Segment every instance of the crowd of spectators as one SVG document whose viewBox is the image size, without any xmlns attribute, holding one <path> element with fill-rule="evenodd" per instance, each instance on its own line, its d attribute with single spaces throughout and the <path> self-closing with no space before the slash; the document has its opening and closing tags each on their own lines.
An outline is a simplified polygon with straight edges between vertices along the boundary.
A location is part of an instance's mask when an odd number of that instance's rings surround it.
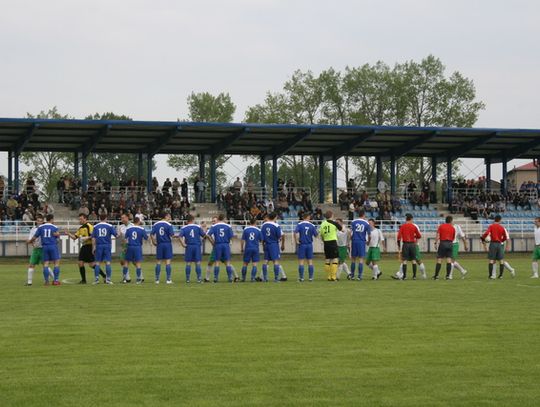
<svg viewBox="0 0 540 407">
<path fill-rule="evenodd" d="M 0 177 L 0 221 L 22 221 L 31 224 L 38 213 L 45 214 L 54 214 L 54 207 L 46 202 L 41 202 L 40 195 L 33 178 L 30 175 L 26 180 L 20 193 L 16 194 L 8 190 L 4 177 Z"/>
<path fill-rule="evenodd" d="M 266 190 L 255 188 L 253 183 L 249 181 L 243 184 L 239 177 L 234 182 L 231 187 L 219 193 L 217 199 L 218 209 L 225 211 L 228 218 L 234 220 L 247 220 L 253 218 L 261 220 L 270 212 L 276 212 L 280 218 L 284 218 L 285 214 L 291 215 L 291 210 L 296 212 L 299 219 L 306 213 L 311 213 L 313 220 L 322 219 L 322 210 L 313 207 L 310 193 L 304 189 L 297 187 L 292 179 L 286 182 L 280 177 L 277 182 L 278 189 L 277 198 L 274 200 L 269 196 Z"/>
</svg>

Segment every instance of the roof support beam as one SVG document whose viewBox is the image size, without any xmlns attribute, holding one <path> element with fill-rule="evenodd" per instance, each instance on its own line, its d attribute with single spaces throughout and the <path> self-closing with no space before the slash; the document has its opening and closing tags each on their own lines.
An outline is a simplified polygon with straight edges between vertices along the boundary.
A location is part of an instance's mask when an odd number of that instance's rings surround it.
<svg viewBox="0 0 540 407">
<path fill-rule="evenodd" d="M 14 149 L 15 154 L 18 155 L 23 152 L 24 149 L 27 145 L 39 127 L 39 123 L 34 123 L 31 128 L 30 127 L 24 137 L 20 140 L 19 140 Z"/>
<path fill-rule="evenodd" d="M 522 145 L 517 146 L 511 149 L 505 151 L 505 157 L 509 160 L 516 158 L 518 158 L 523 154 L 527 153 L 530 150 L 540 146 L 540 137 L 538 137 L 533 140 L 529 142 Z"/>
<path fill-rule="evenodd" d="M 370 132 L 361 134 L 355 137 L 354 139 L 344 142 L 336 148 L 329 150 L 326 154 L 330 155 L 338 159 L 345 155 L 347 155 L 350 151 L 354 149 L 374 135 L 376 134 L 376 130 L 371 130 Z"/>
<path fill-rule="evenodd" d="M 382 156 L 387 157 L 393 157 L 396 159 L 400 158 L 422 144 L 433 139 L 439 132 L 435 131 L 427 135 L 419 137 L 412 141 L 406 143 L 406 145 L 398 147 L 391 149 L 386 152 L 382 153 Z"/>
<path fill-rule="evenodd" d="M 303 132 L 296 135 L 293 139 L 285 141 L 280 145 L 270 150 L 267 154 L 272 156 L 277 157 L 284 155 L 293 148 L 305 139 L 312 134 L 312 129 Z"/>
<path fill-rule="evenodd" d="M 181 132 L 182 127 L 180 126 L 176 126 L 176 127 L 169 131 L 164 135 L 158 139 L 156 143 L 154 144 L 149 145 L 148 150 L 150 155 L 153 156 L 158 153 L 177 135 Z"/>
<path fill-rule="evenodd" d="M 94 150 L 101 140 L 109 134 L 112 127 L 112 126 L 113 125 L 110 124 L 106 125 L 101 129 L 84 145 L 82 150 L 83 154 L 83 156 L 87 157 L 91 151 L 92 152 Z"/>
<path fill-rule="evenodd" d="M 243 136 L 249 133 L 250 131 L 249 127 L 246 127 L 241 130 L 235 132 L 228 137 L 224 140 L 220 142 L 212 148 L 212 155 L 220 155 L 224 153 L 232 144 L 238 140 Z"/>
<path fill-rule="evenodd" d="M 471 142 L 467 143 L 463 145 L 450 150 L 441 154 L 441 157 L 437 158 L 438 162 L 444 162 L 447 158 L 451 160 L 457 159 L 471 150 L 481 146 L 496 138 L 499 134 L 497 131 L 488 135 L 481 136 L 477 139 Z"/>
</svg>

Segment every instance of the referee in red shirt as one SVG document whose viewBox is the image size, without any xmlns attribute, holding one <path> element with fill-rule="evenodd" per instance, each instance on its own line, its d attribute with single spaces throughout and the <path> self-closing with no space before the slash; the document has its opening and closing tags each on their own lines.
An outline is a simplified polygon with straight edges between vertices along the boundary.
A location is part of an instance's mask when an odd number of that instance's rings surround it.
<svg viewBox="0 0 540 407">
<path fill-rule="evenodd" d="M 417 266 L 416 255 L 416 245 L 421 236 L 419 229 L 413 222 L 413 216 L 410 214 L 406 214 L 406 223 L 400 226 L 397 236 L 397 242 L 399 251 L 401 255 L 401 260 L 403 265 L 402 270 L 403 273 L 402 280 L 406 280 L 407 264 L 408 261 L 412 262 L 413 280 L 416 279 Z"/>
<path fill-rule="evenodd" d="M 488 264 L 489 279 L 495 279 L 494 271 L 494 265 L 497 260 L 499 263 L 499 274 L 498 278 L 502 278 L 504 270 L 504 250 L 503 243 L 507 240 L 507 236 L 505 228 L 500 223 L 502 219 L 500 215 L 495 215 L 494 221 L 482 235 L 481 238 L 485 248 L 485 240 L 487 236 L 490 236 L 490 242 L 488 252 L 489 266 Z"/>
<path fill-rule="evenodd" d="M 446 280 L 449 279 L 452 269 L 453 243 L 456 232 L 452 223 L 453 221 L 452 216 L 447 216 L 444 224 L 441 224 L 438 228 L 436 237 L 435 246 L 437 249 L 437 262 L 435 271 L 434 280 L 438 280 L 441 268 L 442 259 L 446 258 Z"/>
</svg>

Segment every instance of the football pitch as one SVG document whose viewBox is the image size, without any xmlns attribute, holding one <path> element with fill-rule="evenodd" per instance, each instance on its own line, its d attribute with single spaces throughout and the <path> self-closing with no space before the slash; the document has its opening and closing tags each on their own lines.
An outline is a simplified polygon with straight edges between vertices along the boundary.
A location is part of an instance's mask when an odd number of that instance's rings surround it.
<svg viewBox="0 0 540 407">
<path fill-rule="evenodd" d="M 296 261 L 290 257 L 283 262 L 290 281 L 281 283 L 184 284 L 183 262 L 174 262 L 173 286 L 152 284 L 153 262 L 144 263 L 145 285 L 82 286 L 67 283 L 59 287 L 43 287 L 41 270 L 36 270 L 33 287 L 24 287 L 26 276 L 25 260 L 0 259 L 0 373 L 0 405 L 5 406 L 297 406 L 361 405 L 370 406 L 538 406 L 540 395 L 540 281 L 530 279 L 530 255 L 508 255 L 518 275 L 488 282 L 486 260 L 480 255 L 463 256 L 460 261 L 470 273 L 463 281 L 456 270 L 453 281 L 393 281 L 389 276 L 398 269 L 394 254 L 381 263 L 382 281 L 371 281 L 368 269 L 364 281 L 325 282 L 321 259 L 316 260 L 316 282 L 297 283 Z M 78 271 L 74 260 L 64 260 L 61 279 L 77 279 Z M 425 258 L 429 277 L 433 274 L 434 258 Z M 119 281 L 119 265 L 114 265 L 113 280 Z M 233 264 L 240 273 L 239 256 Z"/>
</svg>

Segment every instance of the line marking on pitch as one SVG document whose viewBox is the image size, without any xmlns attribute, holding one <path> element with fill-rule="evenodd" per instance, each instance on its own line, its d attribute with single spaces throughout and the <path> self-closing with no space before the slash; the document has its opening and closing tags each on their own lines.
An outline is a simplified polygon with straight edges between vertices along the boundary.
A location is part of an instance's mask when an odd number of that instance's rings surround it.
<svg viewBox="0 0 540 407">
<path fill-rule="evenodd" d="M 527 287 L 538 288 L 540 287 L 540 285 L 531 285 L 521 284 L 517 284 L 517 286 L 523 287 Z"/>
</svg>

